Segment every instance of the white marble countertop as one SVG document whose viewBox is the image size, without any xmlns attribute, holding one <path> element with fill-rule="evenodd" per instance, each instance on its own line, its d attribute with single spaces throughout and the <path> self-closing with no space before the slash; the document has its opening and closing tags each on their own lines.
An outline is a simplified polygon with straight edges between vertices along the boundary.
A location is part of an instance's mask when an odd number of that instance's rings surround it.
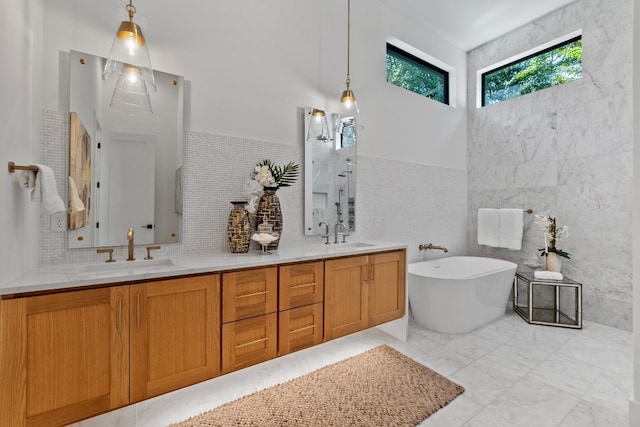
<svg viewBox="0 0 640 427">
<path fill-rule="evenodd" d="M 349 242 L 345 244 L 327 244 L 319 243 L 300 245 L 283 245 L 269 255 L 264 255 L 255 250 L 242 254 L 223 253 L 187 254 L 164 257 L 156 257 L 152 260 L 142 260 L 130 261 L 118 260 L 113 263 L 95 262 L 43 265 L 5 283 L 0 284 L 0 295 L 5 295 L 57 290 L 94 285 L 144 280 L 246 268 L 319 259 L 323 259 L 406 248 L 405 244 L 366 240 L 357 242 Z"/>
</svg>

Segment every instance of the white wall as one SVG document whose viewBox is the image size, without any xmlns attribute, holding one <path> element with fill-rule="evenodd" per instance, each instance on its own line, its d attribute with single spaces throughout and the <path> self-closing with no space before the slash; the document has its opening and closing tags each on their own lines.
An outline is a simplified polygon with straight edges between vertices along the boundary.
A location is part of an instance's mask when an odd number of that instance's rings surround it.
<svg viewBox="0 0 640 427">
<path fill-rule="evenodd" d="M 7 170 L 7 162 L 12 161 L 18 164 L 37 163 L 40 157 L 41 82 L 42 46 L 42 0 L 2 0 L 0 19 L 0 50 L 3 64 L 0 68 L 0 130 L 0 224 L 0 282 L 10 279 L 37 265 L 38 259 L 39 225 L 39 204 L 31 203 L 26 192 L 20 190 L 16 182 L 17 176 L 9 174 Z"/>
<path fill-rule="evenodd" d="M 275 162 L 302 161 L 303 146 L 301 106 L 313 106 L 337 112 L 346 74 L 347 1 L 284 0 L 237 2 L 181 2 L 139 0 L 135 7 L 147 15 L 152 26 L 145 31 L 154 68 L 185 76 L 190 88 L 186 109 L 187 153 L 198 152 L 199 156 L 185 158 L 185 171 L 191 170 L 198 176 L 185 178 L 185 208 L 195 206 L 194 216 L 184 215 L 184 244 L 163 246 L 161 254 L 225 249 L 223 229 L 230 208 L 229 201 L 237 199 L 254 163 L 270 156 Z M 365 130 L 358 134 L 358 163 L 357 235 L 407 243 L 409 261 L 442 255 L 438 253 L 418 253 L 417 245 L 429 241 L 447 246 L 452 254 L 466 253 L 466 190 L 465 53 L 379 0 L 356 0 L 352 1 L 351 62 L 352 87 L 358 99 Z M 45 8 L 44 101 L 46 129 L 66 128 L 58 113 L 66 111 L 65 55 L 70 49 L 107 56 L 117 24 L 111 15 L 111 9 L 122 6 L 119 1 L 46 0 Z M 386 40 L 396 38 L 452 66 L 458 78 L 455 84 L 456 109 L 385 83 Z M 63 239 L 42 223 L 41 262 L 49 263 L 96 259 L 95 251 L 66 250 Z M 302 182 L 298 186 L 280 192 L 286 223 L 283 244 L 302 240 Z M 64 161 L 65 135 L 47 131 L 44 139 L 52 162 Z M 64 175 L 64 164 L 56 172 Z M 197 188 L 187 187 L 197 182 Z"/>
<path fill-rule="evenodd" d="M 138 0 L 135 5 L 151 21 L 146 36 L 154 68 L 182 75 L 191 83 L 190 121 L 186 126 L 193 130 L 299 145 L 295 108 L 308 105 L 336 111 L 346 75 L 346 1 L 276 0 L 272 1 L 214 2 L 185 1 L 177 3 L 166 0 Z M 351 74 L 366 130 L 361 137 L 360 154 L 465 170 L 465 54 L 430 31 L 377 0 L 356 0 L 352 2 Z M 44 109 L 64 110 L 66 93 L 59 74 L 61 54 L 72 49 L 107 57 L 117 23 L 111 10 L 122 5 L 120 1 L 48 0 L 45 4 L 45 56 Z M 457 108 L 445 106 L 385 83 L 385 44 L 388 37 L 395 37 L 418 48 L 458 69 Z"/>
</svg>

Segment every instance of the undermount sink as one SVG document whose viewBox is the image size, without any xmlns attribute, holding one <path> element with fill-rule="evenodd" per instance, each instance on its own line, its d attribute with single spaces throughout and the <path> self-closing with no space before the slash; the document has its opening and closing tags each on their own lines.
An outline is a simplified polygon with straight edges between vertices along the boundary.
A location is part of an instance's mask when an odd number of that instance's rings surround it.
<svg viewBox="0 0 640 427">
<path fill-rule="evenodd" d="M 335 254 L 342 254 L 346 253 L 360 249 L 372 248 L 376 246 L 376 244 L 362 242 L 356 241 L 351 242 L 343 243 L 331 243 L 327 244 L 323 243 L 315 243 L 307 247 L 305 251 L 305 255 L 312 256 L 312 255 Z"/>
<path fill-rule="evenodd" d="M 120 272 L 141 273 L 152 272 L 175 266 L 173 260 L 168 258 L 163 259 L 142 260 L 134 261 L 118 261 L 109 263 L 105 262 L 100 264 L 91 264 L 81 267 L 79 271 L 82 274 L 89 274 L 112 273 Z"/>
<path fill-rule="evenodd" d="M 349 242 L 345 243 L 340 243 L 335 245 L 337 249 L 342 248 L 362 248 L 375 246 L 376 245 L 372 244 L 361 242 Z"/>
</svg>

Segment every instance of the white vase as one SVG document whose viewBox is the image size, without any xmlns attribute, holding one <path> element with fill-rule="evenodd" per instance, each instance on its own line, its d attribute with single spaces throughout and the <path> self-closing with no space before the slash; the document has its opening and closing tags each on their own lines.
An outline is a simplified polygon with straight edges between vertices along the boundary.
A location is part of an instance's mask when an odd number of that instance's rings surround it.
<svg viewBox="0 0 640 427">
<path fill-rule="evenodd" d="M 546 270 L 552 272 L 560 272 L 561 270 L 561 258 L 557 253 L 553 252 L 548 252 L 546 258 Z"/>
</svg>

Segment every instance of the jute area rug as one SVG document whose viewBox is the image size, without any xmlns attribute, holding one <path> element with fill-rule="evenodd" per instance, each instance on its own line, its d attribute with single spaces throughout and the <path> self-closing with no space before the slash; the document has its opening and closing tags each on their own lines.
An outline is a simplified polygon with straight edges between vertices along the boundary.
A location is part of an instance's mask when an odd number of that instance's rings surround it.
<svg viewBox="0 0 640 427">
<path fill-rule="evenodd" d="M 172 426 L 176 427 L 243 426 L 340 426 L 415 426 L 439 409 L 445 406 L 463 392 L 464 388 L 386 345 L 382 345 L 371 350 L 278 385 L 251 394 Z"/>
</svg>

